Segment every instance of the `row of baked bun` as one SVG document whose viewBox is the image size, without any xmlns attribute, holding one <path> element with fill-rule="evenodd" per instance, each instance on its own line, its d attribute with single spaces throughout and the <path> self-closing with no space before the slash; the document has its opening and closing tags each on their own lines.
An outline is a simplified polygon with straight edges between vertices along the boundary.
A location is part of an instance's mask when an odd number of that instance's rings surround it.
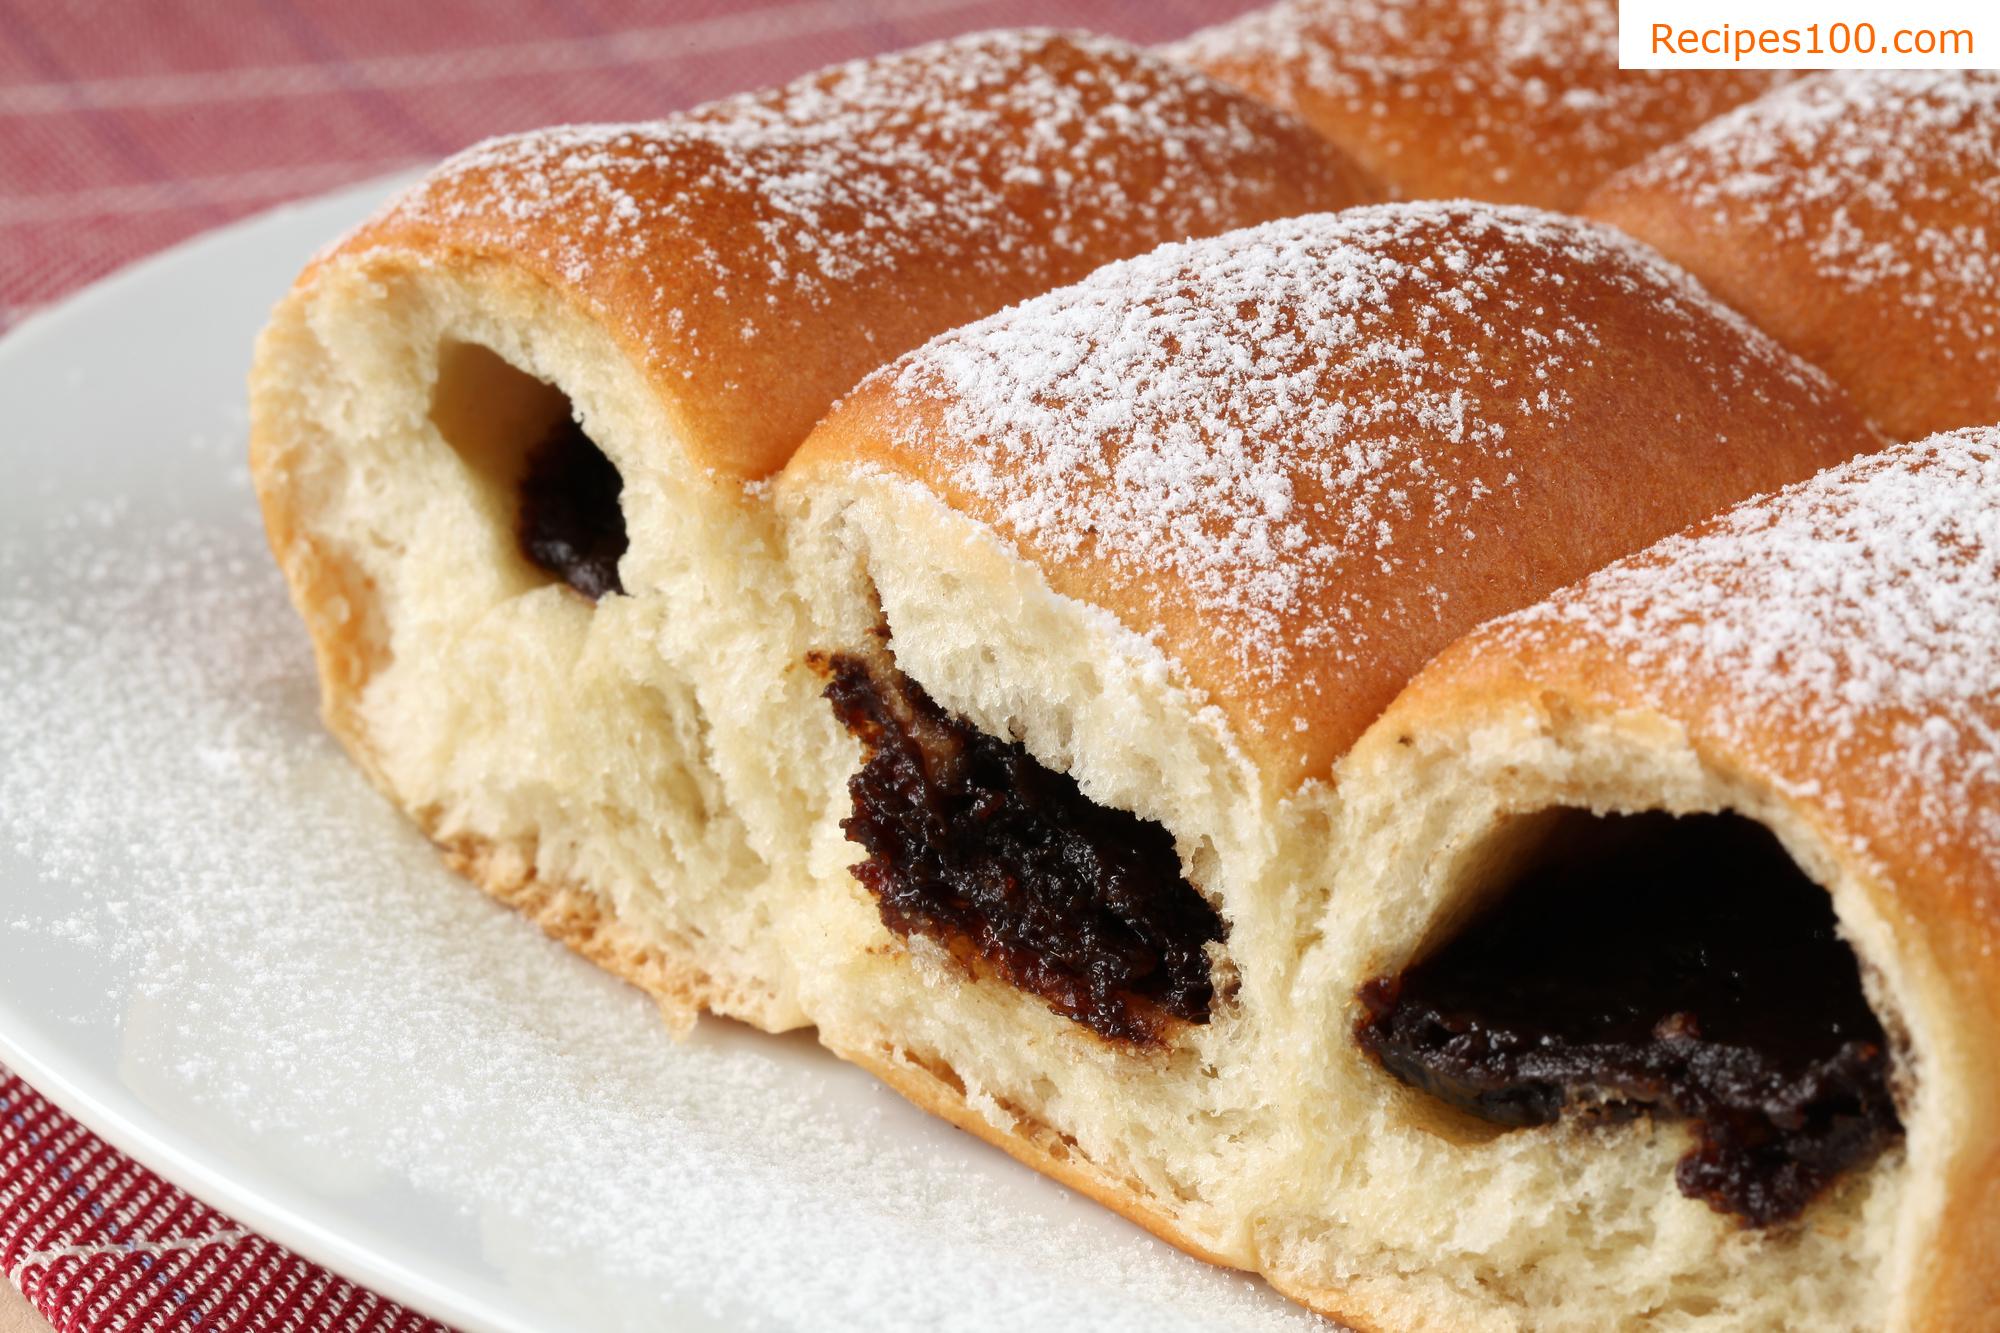
<svg viewBox="0 0 2000 1333">
<path fill-rule="evenodd" d="M 1448 1326 L 1676 1308 L 1768 1323 L 1804 1300 L 1839 1326 L 1917 1290 L 1875 1262 L 1883 1229 L 1850 1226 L 1854 1200 L 1903 1198 L 1893 1123 L 1773 1220 L 1755 1171 L 1714 1210 L 1670 1183 L 1685 1131 L 1663 1111 L 1596 1138 L 1570 1118 L 1515 1136 L 1465 1126 L 1379 1140 L 1460 1186 L 1480 1176 L 1445 1147 L 1485 1136 L 1518 1152 L 1442 1249 L 1425 1247 L 1439 1224 L 1367 1164 L 1364 1109 L 1403 1094 L 1346 1036 L 1352 985 L 1317 961 L 1372 858 L 1362 816 L 1425 794 L 1342 777 L 1349 746 L 1424 660 L 1460 634 L 1728 503 L 1881 444 L 1840 391 L 1644 248 L 1580 220 L 1474 204 L 1385 206 L 1311 215 L 1161 250 L 939 337 L 855 390 L 776 483 L 762 482 L 846 381 L 928 335 L 1168 236 L 1351 203 L 1364 177 L 1290 123 L 1156 59 L 1102 40 L 1002 33 L 864 62 L 658 124 L 530 135 L 465 154 L 314 264 L 272 318 L 253 377 L 253 463 L 275 550 L 316 644 L 329 723 L 378 783 L 486 887 L 657 995 L 678 1022 L 705 1006 L 775 1028 L 803 1023 L 922 1102 L 1212 1258 L 1264 1272 L 1320 1305 Z M 1585 1180 L 1573 1195 L 1546 1195 L 1547 1144 Z M 1917 1190 L 1895 1237 L 1930 1234 L 1936 1199 Z M 1764 1156 L 1790 1180 L 1799 1156 L 1788 1139 Z"/>
</svg>

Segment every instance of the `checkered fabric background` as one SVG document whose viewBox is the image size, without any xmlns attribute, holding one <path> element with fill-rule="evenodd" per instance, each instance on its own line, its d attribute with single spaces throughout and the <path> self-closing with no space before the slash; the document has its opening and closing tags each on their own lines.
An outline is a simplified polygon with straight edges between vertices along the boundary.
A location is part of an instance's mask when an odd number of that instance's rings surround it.
<svg viewBox="0 0 2000 1333">
<path fill-rule="evenodd" d="M 1029 23 L 1089 28 L 1149 43 L 1250 8 L 1254 0 L 696 0 L 654 5 L 582 0 L 0 0 L 0 331 L 92 279 L 181 239 L 256 210 L 432 160 L 486 135 L 556 122 L 647 118 L 736 90 L 780 82 L 820 65 L 982 28 Z M 159 1330 L 383 1332 L 437 1328 L 245 1231 L 109 1148 L 0 1069 L 0 1261 L 8 1278 L 62 1333 L 154 1333 Z"/>
</svg>

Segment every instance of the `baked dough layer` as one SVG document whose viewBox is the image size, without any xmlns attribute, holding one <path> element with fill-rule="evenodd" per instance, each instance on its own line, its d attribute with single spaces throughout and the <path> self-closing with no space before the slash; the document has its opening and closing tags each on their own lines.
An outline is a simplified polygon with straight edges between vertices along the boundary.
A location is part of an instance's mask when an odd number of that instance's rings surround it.
<svg viewBox="0 0 2000 1333">
<path fill-rule="evenodd" d="M 1994 70 L 1842 71 L 1807 76 L 1713 121 L 1601 184 L 1581 209 L 1651 244 L 1791 349 L 1828 372 L 1890 437 L 1901 440 L 2000 420 L 2000 77 Z"/>
<path fill-rule="evenodd" d="M 1782 74 L 1767 70 L 1620 70 L 1616 5 L 1599 0 L 1279 0 L 1164 47 L 1166 53 L 1301 118 L 1380 178 L 1396 198 L 1470 198 L 1572 211 L 1602 179 L 1771 86 Z"/>
</svg>

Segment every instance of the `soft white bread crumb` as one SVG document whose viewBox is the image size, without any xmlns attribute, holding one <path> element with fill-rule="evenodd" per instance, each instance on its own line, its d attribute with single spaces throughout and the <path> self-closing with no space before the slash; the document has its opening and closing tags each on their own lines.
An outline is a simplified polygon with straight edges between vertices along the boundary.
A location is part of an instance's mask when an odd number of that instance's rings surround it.
<svg viewBox="0 0 2000 1333">
<path fill-rule="evenodd" d="M 284 525 L 308 539 L 276 545 L 306 587 L 329 565 L 367 600 L 316 600 L 328 715 L 387 792 L 441 843 L 475 859 L 496 882 L 588 892 L 684 976 L 683 1007 L 704 1004 L 774 1029 L 804 1021 L 766 903 L 776 880 L 770 852 L 798 837 L 790 823 L 802 802 L 754 741 L 805 753 L 824 738 L 782 733 L 787 719 L 818 717 L 782 704 L 799 651 L 767 509 L 733 481 L 698 472 L 672 444 L 675 428 L 598 325 L 539 286 L 492 265 L 456 273 L 410 258 L 360 256 L 323 266 L 309 292 L 279 308 L 259 354 L 288 373 L 259 380 L 262 484 L 285 497 Z M 620 566 L 628 593 L 592 603 L 523 558 L 515 541 L 512 486 L 523 455 L 561 414 L 573 412 L 620 473 L 629 549 Z M 335 653 L 366 665 L 354 670 L 327 664 Z"/>
</svg>

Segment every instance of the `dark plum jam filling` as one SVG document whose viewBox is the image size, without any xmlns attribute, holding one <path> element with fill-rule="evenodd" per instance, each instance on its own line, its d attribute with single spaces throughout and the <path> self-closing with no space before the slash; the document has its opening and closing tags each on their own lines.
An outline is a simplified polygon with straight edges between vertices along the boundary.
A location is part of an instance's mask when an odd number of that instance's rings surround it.
<svg viewBox="0 0 2000 1333">
<path fill-rule="evenodd" d="M 1224 922 L 1184 877 L 1171 836 L 1160 825 L 1088 800 L 1071 777 L 1039 765 L 1021 744 L 988 736 L 943 710 L 915 683 L 890 666 L 843 655 L 827 659 L 827 697 L 844 727 L 864 744 L 865 762 L 848 784 L 854 810 L 842 827 L 868 854 L 853 872 L 878 901 L 882 919 L 895 933 L 937 939 L 968 964 L 981 964 L 1107 1039 L 1134 1044 L 1161 1043 L 1175 1022 L 1206 1022 L 1213 995 L 1206 944 L 1224 938 Z"/>
<path fill-rule="evenodd" d="M 1476 1117 L 1504 1126 L 1544 1125 L 1570 1114 L 1622 1120 L 1642 1113 L 1691 1120 L 1696 1142 L 1675 1169 L 1681 1191 L 1749 1224 L 1765 1227 L 1794 1218 L 1843 1171 L 1869 1163 L 1903 1132 L 1889 1087 L 1888 1040 L 1864 996 L 1857 960 L 1837 934 L 1828 895 L 1800 871 L 1766 828 L 1734 815 L 1597 817 L 1565 810 L 1551 845 L 1557 848 L 1452 940 L 1399 976 L 1380 976 L 1363 987 L 1358 1040 L 1394 1077 Z"/>
<path fill-rule="evenodd" d="M 617 564 L 629 545 L 620 502 L 622 479 L 616 468 L 572 418 L 565 416 L 529 451 L 519 490 L 518 542 L 527 560 L 594 602 L 607 593 L 623 593 Z"/>
</svg>

